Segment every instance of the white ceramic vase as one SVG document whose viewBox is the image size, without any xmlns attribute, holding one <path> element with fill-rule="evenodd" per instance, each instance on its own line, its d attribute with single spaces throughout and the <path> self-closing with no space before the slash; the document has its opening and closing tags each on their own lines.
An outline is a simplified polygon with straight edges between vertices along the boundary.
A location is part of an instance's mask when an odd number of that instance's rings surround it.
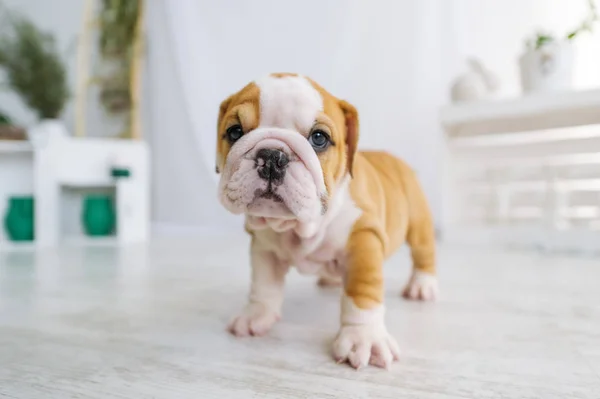
<svg viewBox="0 0 600 399">
<path fill-rule="evenodd" d="M 28 138 L 34 147 L 40 148 L 45 147 L 51 138 L 54 139 L 59 137 L 63 138 L 68 136 L 66 128 L 62 121 L 55 119 L 43 119 L 27 131 Z"/>
<path fill-rule="evenodd" d="M 574 52 L 573 45 L 567 41 L 561 41 L 547 44 L 538 49 L 526 51 L 520 58 L 519 61 L 522 89 L 524 93 L 538 93 L 564 91 L 572 89 L 572 82 L 574 58 Z"/>
</svg>

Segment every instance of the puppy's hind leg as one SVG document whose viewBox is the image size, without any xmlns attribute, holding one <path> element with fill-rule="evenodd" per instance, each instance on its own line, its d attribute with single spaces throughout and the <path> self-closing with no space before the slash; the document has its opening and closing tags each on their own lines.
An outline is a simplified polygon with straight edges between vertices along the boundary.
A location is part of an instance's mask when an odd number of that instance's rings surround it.
<svg viewBox="0 0 600 399">
<path fill-rule="evenodd" d="M 319 273 L 319 277 L 317 281 L 318 286 L 326 288 L 327 287 L 338 287 L 342 286 L 343 280 L 343 267 L 338 259 L 334 259 L 326 264 L 321 272 Z"/>
<path fill-rule="evenodd" d="M 425 197 L 415 178 L 409 186 L 408 194 L 410 214 L 409 227 L 407 237 L 407 241 L 411 249 L 411 253 L 413 268 L 412 274 L 402 293 L 405 298 L 413 300 L 434 300 L 438 295 L 438 286 L 436 274 L 436 241 L 434 223 Z"/>
</svg>

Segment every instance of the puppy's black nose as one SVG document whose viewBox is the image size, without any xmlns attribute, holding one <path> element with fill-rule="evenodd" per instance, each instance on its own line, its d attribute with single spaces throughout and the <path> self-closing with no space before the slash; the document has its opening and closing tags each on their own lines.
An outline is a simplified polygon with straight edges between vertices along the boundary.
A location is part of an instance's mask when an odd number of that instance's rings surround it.
<svg viewBox="0 0 600 399">
<path fill-rule="evenodd" d="M 281 184 L 285 175 L 286 168 L 289 162 L 289 158 L 283 151 L 276 149 L 269 149 L 263 148 L 258 151 L 256 158 L 257 172 L 261 178 L 272 182 L 275 184 Z"/>
</svg>

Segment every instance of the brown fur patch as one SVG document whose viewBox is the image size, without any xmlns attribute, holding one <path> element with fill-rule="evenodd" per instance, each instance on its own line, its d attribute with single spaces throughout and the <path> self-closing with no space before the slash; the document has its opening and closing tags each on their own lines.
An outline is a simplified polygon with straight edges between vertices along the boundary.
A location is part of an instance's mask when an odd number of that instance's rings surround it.
<svg viewBox="0 0 600 399">
<path fill-rule="evenodd" d="M 324 109 L 324 114 L 332 121 L 335 128 L 332 137 L 336 144 L 335 149 L 330 149 L 322 161 L 323 169 L 329 171 L 328 176 L 326 176 L 326 187 L 334 187 L 351 168 L 352 160 L 357 149 L 358 133 L 358 115 L 354 107 L 345 101 L 339 99 L 330 93 L 317 83 L 311 79 L 309 79 L 314 88 L 320 93 L 323 99 Z M 356 123 L 349 123 L 349 118 Z"/>
<path fill-rule="evenodd" d="M 224 137 L 227 128 L 235 124 L 241 124 L 245 134 L 254 129 L 259 125 L 260 106 L 260 89 L 252 82 L 244 87 L 238 92 L 230 96 L 221 103 L 219 113 L 217 125 L 217 140 L 216 144 L 217 158 L 217 169 L 223 169 L 227 155 L 232 146 Z"/>
<path fill-rule="evenodd" d="M 358 307 L 365 309 L 374 307 L 383 300 L 383 282 L 382 277 L 383 261 L 390 256 L 406 241 L 410 244 L 414 270 L 435 274 L 435 235 L 433 219 L 425 196 L 412 169 L 401 160 L 385 152 L 366 151 L 355 154 L 354 175 L 350 185 L 351 196 L 363 213 L 354 226 L 348 244 L 348 274 L 345 289 L 348 296 L 352 297 Z"/>
<path fill-rule="evenodd" d="M 285 73 L 279 72 L 281 73 L 271 73 L 270 76 L 278 78 L 289 77 L 296 77 L 299 75 L 296 73 Z"/>
</svg>

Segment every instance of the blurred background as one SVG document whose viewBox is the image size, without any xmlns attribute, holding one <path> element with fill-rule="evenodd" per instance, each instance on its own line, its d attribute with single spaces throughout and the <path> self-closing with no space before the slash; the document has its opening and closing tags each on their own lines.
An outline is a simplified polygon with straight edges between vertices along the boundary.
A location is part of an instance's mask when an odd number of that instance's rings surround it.
<svg viewBox="0 0 600 399">
<path fill-rule="evenodd" d="M 600 0 L 0 0 L 0 397 L 21 398 L 326 398 L 410 397 L 427 398 L 600 398 L 600 268 Z M 440 243 L 437 254 L 441 295 L 435 305 L 401 300 L 398 296 L 411 270 L 406 246 L 388 261 L 385 270 L 386 323 L 389 333 L 399 340 L 403 355 L 389 372 L 369 367 L 359 372 L 332 360 L 329 346 L 339 326 L 340 289 L 317 287 L 316 279 L 288 273 L 282 319 L 265 337 L 236 339 L 224 331 L 228 321 L 247 301 L 250 278 L 249 236 L 242 227 L 243 219 L 228 214 L 218 202 L 215 151 L 217 112 L 221 101 L 251 81 L 272 72 L 296 72 L 308 76 L 358 108 L 361 127 L 359 149 L 383 149 L 405 159 L 415 169 L 431 205 Z M 250 322 L 264 323 L 262 313 Z"/>
<path fill-rule="evenodd" d="M 440 236 L 468 241 L 483 239 L 531 246 L 550 245 L 550 235 L 575 229 L 594 241 L 600 218 L 597 127 L 600 108 L 600 39 L 594 0 L 480 0 L 364 1 L 360 0 L 246 1 L 149 0 L 145 1 L 5 0 L 0 2 L 2 45 L 0 49 L 0 111 L 5 121 L 0 143 L 0 212 L 7 219 L 12 206 L 32 210 L 22 233 L 11 233 L 8 225 L 0 235 L 0 247 L 21 234 L 27 241 L 35 218 L 35 242 L 52 245 L 69 236 L 115 235 L 123 241 L 143 241 L 151 234 L 184 234 L 240 227 L 241 219 L 229 216 L 216 201 L 214 163 L 216 113 L 221 100 L 253 79 L 274 71 L 297 72 L 311 77 L 336 95 L 356 105 L 361 119 L 361 148 L 387 149 L 414 166 L 429 198 Z M 52 97 L 45 103 L 34 99 Z"/>
</svg>

